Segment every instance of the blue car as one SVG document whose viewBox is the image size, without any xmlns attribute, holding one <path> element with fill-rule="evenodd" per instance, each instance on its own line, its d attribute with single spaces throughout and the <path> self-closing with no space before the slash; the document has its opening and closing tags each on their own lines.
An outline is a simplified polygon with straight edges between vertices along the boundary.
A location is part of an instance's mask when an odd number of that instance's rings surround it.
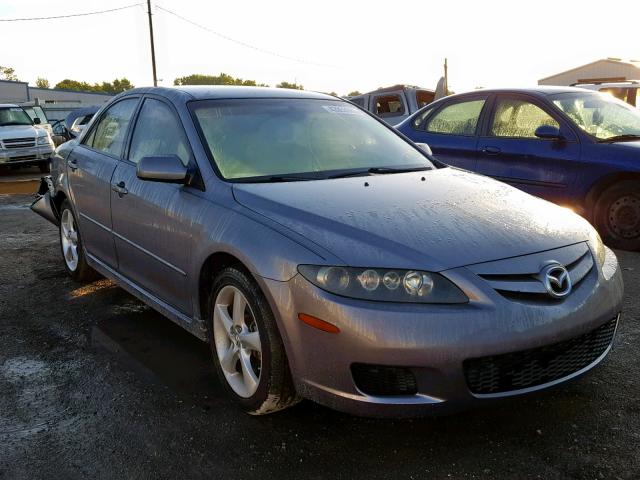
<svg viewBox="0 0 640 480">
<path fill-rule="evenodd" d="M 592 222 L 608 245 L 626 250 L 640 250 L 640 111 L 608 95 L 570 87 L 536 87 L 538 88 L 481 90 L 446 97 L 423 108 L 397 126 L 400 131 L 415 142 L 428 144 L 437 159 L 447 164 L 480 173 L 503 181 L 532 194 L 571 208 Z"/>
</svg>

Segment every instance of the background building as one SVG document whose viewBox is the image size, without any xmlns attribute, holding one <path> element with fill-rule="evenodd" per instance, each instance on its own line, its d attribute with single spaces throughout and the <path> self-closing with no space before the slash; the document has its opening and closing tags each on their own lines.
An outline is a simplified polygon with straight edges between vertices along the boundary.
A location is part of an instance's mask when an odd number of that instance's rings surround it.
<svg viewBox="0 0 640 480">
<path fill-rule="evenodd" d="M 613 58 L 608 58 L 595 61 L 591 63 L 568 70 L 539 80 L 537 84 L 542 85 L 568 86 L 575 83 L 618 82 L 628 80 L 640 80 L 640 62 L 632 61 L 628 62 Z"/>
<path fill-rule="evenodd" d="M 37 103 L 42 107 L 50 121 L 64 118 L 72 111 L 79 108 L 96 105 L 101 105 L 114 97 L 108 94 L 57 89 L 51 89 L 30 87 L 27 82 L 0 80 L 0 103 L 15 103 L 20 104 L 30 102 Z"/>
</svg>

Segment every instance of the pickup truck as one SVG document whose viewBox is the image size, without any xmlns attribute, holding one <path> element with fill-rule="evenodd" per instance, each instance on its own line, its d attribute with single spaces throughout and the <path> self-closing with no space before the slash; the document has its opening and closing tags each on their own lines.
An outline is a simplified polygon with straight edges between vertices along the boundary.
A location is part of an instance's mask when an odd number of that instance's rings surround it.
<svg viewBox="0 0 640 480">
<path fill-rule="evenodd" d="M 41 128 L 36 128 L 38 122 L 31 119 L 22 107 L 12 104 L 0 104 L 0 166 L 14 166 L 39 165 L 41 172 L 49 172 L 50 156 L 54 149 L 54 145 L 48 132 Z"/>
<path fill-rule="evenodd" d="M 435 91 L 414 86 L 400 85 L 396 85 L 391 87 L 383 88 L 367 93 L 361 95 L 350 97 L 346 97 L 346 99 L 371 112 L 378 116 L 386 122 L 394 126 L 401 122 L 416 111 L 434 101 L 435 97 Z"/>
</svg>

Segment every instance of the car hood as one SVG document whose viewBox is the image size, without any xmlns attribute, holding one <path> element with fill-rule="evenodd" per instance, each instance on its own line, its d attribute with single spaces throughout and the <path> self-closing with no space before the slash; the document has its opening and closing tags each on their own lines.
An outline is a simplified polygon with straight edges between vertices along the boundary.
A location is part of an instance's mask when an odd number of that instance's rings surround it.
<svg viewBox="0 0 640 480">
<path fill-rule="evenodd" d="M 27 137 L 32 137 L 41 136 L 45 134 L 39 132 L 36 128 L 30 125 L 16 125 L 14 126 L 0 126 L 0 139 L 20 138 Z"/>
<path fill-rule="evenodd" d="M 410 268 L 438 271 L 461 266 L 548 250 L 588 240 L 591 228 L 587 222 L 567 209 L 559 207 L 489 178 L 451 168 L 430 171 L 328 180 L 259 184 L 233 184 L 234 196 L 240 204 L 292 230 L 337 256 L 346 265 L 359 267 Z"/>
</svg>

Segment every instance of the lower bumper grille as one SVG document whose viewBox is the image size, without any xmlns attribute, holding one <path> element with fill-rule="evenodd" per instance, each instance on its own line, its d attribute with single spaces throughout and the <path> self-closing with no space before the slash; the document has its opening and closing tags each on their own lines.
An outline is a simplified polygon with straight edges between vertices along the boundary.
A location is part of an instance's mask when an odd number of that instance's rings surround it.
<svg viewBox="0 0 640 480">
<path fill-rule="evenodd" d="M 613 319 L 594 330 L 578 337 L 554 344 L 518 352 L 465 360 L 463 366 L 466 379 L 470 390 L 476 394 L 491 394 L 519 390 L 544 384 L 571 375 L 592 363 L 605 352 L 613 339 L 618 319 Z"/>
<path fill-rule="evenodd" d="M 15 162 L 28 161 L 35 160 L 37 159 L 37 155 L 28 155 L 24 156 L 21 156 L 11 157 L 7 160 L 10 162 Z"/>
<path fill-rule="evenodd" d="M 384 396 L 413 395 L 417 393 L 417 386 L 415 377 L 409 369 L 402 367 L 398 367 L 364 364 L 353 364 L 351 368 L 356 387 L 366 394 L 374 396 Z"/>
</svg>

